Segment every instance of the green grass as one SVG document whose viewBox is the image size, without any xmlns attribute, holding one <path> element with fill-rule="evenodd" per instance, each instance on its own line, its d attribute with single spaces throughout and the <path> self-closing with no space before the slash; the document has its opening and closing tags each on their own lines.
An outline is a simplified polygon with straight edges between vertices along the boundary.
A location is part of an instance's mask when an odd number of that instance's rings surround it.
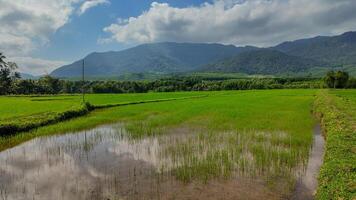
<svg viewBox="0 0 356 200">
<path fill-rule="evenodd" d="M 317 194 L 317 199 L 356 199 L 356 90 L 331 90 L 329 91 L 323 91 L 318 94 L 318 97 L 315 102 L 315 111 L 320 117 L 326 138 L 326 149 L 323 166 L 321 168 L 319 176 L 319 184 Z"/>
<path fill-rule="evenodd" d="M 60 95 L 58 96 L 18 96 L 0 97 L 0 136 L 12 134 L 23 131 L 25 131 L 42 126 L 54 123 L 82 115 L 87 114 L 89 110 L 84 106 L 82 104 L 82 95 Z M 183 98 L 197 97 L 198 93 L 194 92 L 178 92 L 174 93 L 157 93 L 135 94 L 90 94 L 85 96 L 85 101 L 90 102 L 91 108 L 100 108 L 133 104 L 160 101 L 165 101 Z M 202 96 L 200 92 L 200 97 Z"/>
<path fill-rule="evenodd" d="M 58 95 L 54 96 L 0 96 L 0 121 L 5 120 L 8 118 L 16 117 L 20 117 L 27 116 L 40 113 L 53 112 L 60 112 L 72 109 L 77 108 L 81 105 L 82 99 L 82 95 Z M 85 99 L 89 102 L 94 105 L 103 105 L 117 103 L 125 103 L 135 101 L 139 101 L 159 99 L 176 98 L 198 95 L 194 92 L 176 92 L 174 93 L 153 93 L 131 94 L 89 94 L 85 95 Z"/>
<path fill-rule="evenodd" d="M 55 96 L 33 97 L 26 96 L 16 97 L 0 96 L 0 121 L 4 121 L 10 118 L 18 118 L 27 116 L 35 114 L 39 114 L 51 112 L 60 112 L 71 109 L 79 107 L 81 103 L 81 100 L 79 96 L 66 96 Z"/>
<path fill-rule="evenodd" d="M 51 132 L 62 132 L 79 130 L 85 127 L 89 128 L 101 124 L 116 121 L 121 121 L 126 122 L 128 127 L 133 133 L 142 134 L 139 130 L 135 130 L 135 127 L 140 130 L 140 123 L 153 129 L 160 128 L 167 128 L 179 126 L 192 126 L 209 130 L 253 130 L 284 131 L 289 132 L 293 138 L 293 142 L 296 146 L 303 141 L 312 139 L 311 132 L 314 123 L 310 110 L 316 90 L 265 90 L 263 91 L 236 91 L 215 93 L 205 92 L 202 94 L 215 94 L 206 98 L 192 99 L 146 104 L 140 104 L 128 106 L 94 111 L 87 116 L 39 129 L 36 133 Z M 97 102 L 104 102 L 101 96 Z M 191 93 L 192 96 L 198 93 Z"/>
<path fill-rule="evenodd" d="M 127 103 L 131 102 L 146 101 L 160 99 L 164 99 L 179 98 L 197 96 L 205 95 L 205 93 L 197 92 L 168 92 L 156 93 L 152 92 L 150 93 L 146 93 L 124 94 L 90 94 L 86 95 L 86 101 L 90 102 L 92 105 L 99 106 L 97 105 L 104 106 L 110 104 Z"/>
<path fill-rule="evenodd" d="M 88 95 L 87 99 L 96 106 L 104 106 L 134 102 L 208 95 L 204 98 L 178 99 L 174 101 L 156 102 L 94 110 L 87 115 L 12 136 L 0 138 L 0 150 L 15 146 L 34 137 L 68 133 L 91 128 L 103 124 L 120 122 L 124 124 L 133 140 L 163 134 L 180 133 L 184 134 L 184 130 L 195 134 L 189 136 L 164 150 L 164 155 L 175 159 L 178 164 L 171 171 L 178 179 L 188 182 L 194 180 L 206 181 L 213 178 L 234 176 L 235 170 L 243 175 L 263 177 L 272 185 L 281 185 L 276 183 L 283 182 L 288 194 L 292 190 L 295 182 L 294 170 L 307 161 L 312 140 L 312 129 L 316 122 L 312 114 L 312 109 L 320 118 L 326 138 L 326 151 L 323 165 L 320 172 L 317 199 L 355 199 L 356 187 L 355 179 L 356 147 L 356 90 L 254 90 L 250 91 L 198 92 L 134 94 L 112 95 L 107 94 L 99 95 Z M 26 116 L 35 116 L 39 113 L 62 112 L 66 110 L 80 107 L 80 96 L 56 96 L 52 97 L 0 97 L 0 120 Z M 253 156 L 253 163 L 248 157 Z"/>
<path fill-rule="evenodd" d="M 293 188 L 296 178 L 293 173 L 296 168 L 307 160 L 312 140 L 312 131 L 315 123 L 311 111 L 313 101 L 316 90 L 265 90 L 261 91 L 235 91 L 212 93 L 206 91 L 202 94 L 211 94 L 205 98 L 195 98 L 145 104 L 140 104 L 96 110 L 85 116 L 56 124 L 42 127 L 27 133 L 23 133 L 10 137 L 0 139 L 1 150 L 14 146 L 38 136 L 66 133 L 91 128 L 101 124 L 119 122 L 124 124 L 132 139 L 163 134 L 175 133 L 179 134 L 181 129 L 185 129 L 194 134 L 189 141 L 184 140 L 165 150 L 165 155 L 176 159 L 179 164 L 171 172 L 180 180 L 188 182 L 194 180 L 206 181 L 212 178 L 226 178 L 237 175 L 233 172 L 238 171 L 247 176 L 258 176 L 266 179 L 272 186 L 281 181 L 285 182 L 286 191 L 290 193 Z M 249 158 L 250 154 L 254 158 L 252 163 Z M 198 93 L 189 93 L 194 96 Z"/>
</svg>

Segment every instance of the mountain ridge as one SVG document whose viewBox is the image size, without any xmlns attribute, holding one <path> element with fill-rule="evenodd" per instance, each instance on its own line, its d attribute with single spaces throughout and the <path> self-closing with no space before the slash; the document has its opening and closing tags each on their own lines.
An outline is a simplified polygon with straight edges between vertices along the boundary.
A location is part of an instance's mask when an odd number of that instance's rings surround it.
<svg viewBox="0 0 356 200">
<path fill-rule="evenodd" d="M 295 73 L 302 72 L 314 67 L 319 67 L 327 65 L 322 62 L 315 61 L 311 59 L 301 58 L 301 57 L 289 55 L 279 51 L 271 49 L 261 49 L 253 51 L 243 52 L 233 57 L 221 61 L 213 64 L 206 65 L 202 71 L 219 72 L 229 72 L 234 73 L 243 72 L 250 75 L 252 74 L 256 74 L 273 75 L 287 73 Z"/>
<path fill-rule="evenodd" d="M 121 51 L 99 52 L 91 53 L 84 58 L 86 65 L 86 75 L 120 75 L 124 73 L 153 72 L 161 72 L 165 73 L 191 71 L 197 70 L 202 65 L 235 55 L 240 52 L 254 49 L 257 47 L 236 47 L 232 45 L 193 43 L 180 43 L 167 42 L 161 43 L 144 44 Z M 79 60 L 71 64 L 63 66 L 53 71 L 51 75 L 59 77 L 78 76 L 81 74 L 81 69 L 82 61 Z"/>
<path fill-rule="evenodd" d="M 183 43 L 167 42 L 143 44 L 127 49 L 120 51 L 96 52 L 87 55 L 84 59 L 86 64 L 85 66 L 86 76 L 117 76 L 129 73 L 166 73 L 204 71 L 215 71 L 214 66 L 224 63 L 225 66 L 220 66 L 221 72 L 258 73 L 277 74 L 282 73 L 306 71 L 316 67 L 323 68 L 327 68 L 349 66 L 356 66 L 356 32 L 349 31 L 337 36 L 320 36 L 292 41 L 283 42 L 273 47 L 262 48 L 251 46 L 238 47 L 233 45 L 226 45 L 215 43 Z M 50 74 L 57 77 L 76 77 L 81 75 L 81 59 L 71 64 L 59 67 Z M 277 51 L 284 54 L 274 54 L 278 58 L 276 67 L 270 59 L 274 58 L 269 50 Z M 228 60 L 235 60 L 234 65 L 228 66 Z M 242 66 L 235 66 L 240 63 L 242 65 L 248 63 L 249 68 Z M 262 59 L 264 63 L 253 61 L 257 58 Z M 237 58 L 242 52 L 244 57 Z M 237 61 L 240 59 L 246 60 L 244 62 Z M 267 55 L 261 55 L 263 52 Z"/>
<path fill-rule="evenodd" d="M 312 59 L 329 63 L 335 65 L 341 65 L 356 64 L 356 32 L 350 31 L 336 36 L 319 36 L 312 38 L 303 39 L 292 41 L 282 43 L 271 48 L 282 52 L 291 55 Z"/>
</svg>

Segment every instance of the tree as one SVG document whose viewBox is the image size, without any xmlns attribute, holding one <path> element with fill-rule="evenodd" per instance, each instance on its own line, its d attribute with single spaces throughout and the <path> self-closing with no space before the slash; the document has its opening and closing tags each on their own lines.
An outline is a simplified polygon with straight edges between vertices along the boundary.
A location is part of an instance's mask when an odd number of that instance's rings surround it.
<svg viewBox="0 0 356 200">
<path fill-rule="evenodd" d="M 335 72 L 333 71 L 328 71 L 324 79 L 324 81 L 327 87 L 330 88 L 334 88 L 335 86 Z"/>
<path fill-rule="evenodd" d="M 348 82 L 347 88 L 356 88 L 356 78 L 350 78 Z"/>
<path fill-rule="evenodd" d="M 5 61 L 6 57 L 1 53 L 0 54 L 0 95 L 9 94 L 13 89 L 13 84 L 16 80 L 20 78 L 20 74 L 15 70 L 19 67 L 13 62 L 7 62 Z"/>
<path fill-rule="evenodd" d="M 57 94 L 61 91 L 62 87 L 62 83 L 59 79 L 52 77 L 49 75 L 45 75 L 45 76 L 40 78 L 38 82 L 39 85 L 41 89 L 40 93 L 49 94 Z"/>
<path fill-rule="evenodd" d="M 339 71 L 335 72 L 334 71 L 331 71 L 327 72 L 326 76 L 324 79 L 325 84 L 330 88 L 344 88 L 347 86 L 349 77 L 348 73 L 343 71 Z"/>
<path fill-rule="evenodd" d="M 24 94 L 28 95 L 29 94 L 33 94 L 37 93 L 36 88 L 37 88 L 36 84 L 37 82 L 33 80 L 18 80 L 17 82 L 16 80 L 15 86 L 13 92 L 17 94 Z"/>
<path fill-rule="evenodd" d="M 338 88 L 346 88 L 348 82 L 349 76 L 350 75 L 346 72 L 342 71 L 338 71 L 337 73 L 336 71 L 335 78 L 335 85 L 334 89 L 335 87 Z"/>
</svg>

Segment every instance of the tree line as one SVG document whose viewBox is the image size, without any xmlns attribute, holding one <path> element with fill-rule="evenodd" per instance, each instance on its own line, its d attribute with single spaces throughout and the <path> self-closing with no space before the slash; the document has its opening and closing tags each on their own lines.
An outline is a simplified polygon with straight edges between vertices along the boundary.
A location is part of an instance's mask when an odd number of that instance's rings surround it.
<svg viewBox="0 0 356 200">
<path fill-rule="evenodd" d="M 208 91 L 231 90 L 267 89 L 281 89 L 312 88 L 323 88 L 327 87 L 336 88 L 356 88 L 356 79 L 351 79 L 345 84 L 341 84 L 340 81 L 330 83 L 329 79 L 325 82 L 319 79 L 276 78 L 254 79 L 237 79 L 214 81 L 197 78 L 174 78 L 149 81 L 75 81 L 61 80 L 47 75 L 37 80 L 25 80 L 19 79 L 12 81 L 12 84 L 7 86 L 5 90 L 1 90 L 0 94 L 4 95 L 13 94 L 44 94 L 75 93 L 80 93 L 83 87 L 86 93 L 143 93 L 151 91 L 160 92 L 189 91 Z"/>
<path fill-rule="evenodd" d="M 5 57 L 0 52 L 0 95 L 21 94 L 39 94 L 80 93 L 84 89 L 88 93 L 143 93 L 151 91 L 160 92 L 189 91 L 207 91 L 230 90 L 266 89 L 301 88 L 356 88 L 356 78 L 350 78 L 346 72 L 338 71 L 336 72 L 332 71 L 328 72 L 324 79 L 304 78 L 254 78 L 217 80 L 201 77 L 175 77 L 149 81 L 75 81 L 63 80 L 46 75 L 36 80 L 26 80 L 20 78 L 20 74 L 16 71 L 18 66 L 14 63 L 4 61 Z"/>
</svg>

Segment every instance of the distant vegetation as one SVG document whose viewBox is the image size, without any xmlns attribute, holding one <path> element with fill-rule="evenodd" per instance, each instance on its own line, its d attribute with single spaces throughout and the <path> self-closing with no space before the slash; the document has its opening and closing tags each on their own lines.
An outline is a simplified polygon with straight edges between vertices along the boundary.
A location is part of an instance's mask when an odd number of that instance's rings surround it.
<svg viewBox="0 0 356 200">
<path fill-rule="evenodd" d="M 325 88 L 356 88 L 356 78 L 349 78 L 347 73 L 339 71 L 340 72 L 330 72 L 324 79 L 312 78 L 242 78 L 238 79 L 234 78 L 230 79 L 223 79 L 219 78 L 215 79 L 211 77 L 201 77 L 193 76 L 170 78 L 148 81 L 85 81 L 84 83 L 81 81 L 77 81 L 61 80 L 48 75 L 43 77 L 38 80 L 14 80 L 11 85 L 4 94 L 57 94 L 61 93 L 68 94 L 81 93 L 84 84 L 85 93 L 136 93 L 157 92 L 193 91 L 209 91 L 232 90 L 268 89 L 272 89 Z"/>
<path fill-rule="evenodd" d="M 251 78 L 239 79 L 217 80 L 205 80 L 201 78 L 192 77 L 176 78 L 172 78 L 150 81 L 85 81 L 84 83 L 81 81 L 76 81 L 60 80 L 47 75 L 37 80 L 16 80 L 9 86 L 7 86 L 7 90 L 3 91 L 5 95 L 14 94 L 27 94 L 57 94 L 62 93 L 66 94 L 81 93 L 83 85 L 86 93 L 144 93 L 152 91 L 157 92 L 193 91 L 208 91 L 231 90 L 267 89 L 300 88 L 323 88 L 324 84 L 321 79 L 303 78 Z"/>
<path fill-rule="evenodd" d="M 0 76 L 0 95 L 8 95 L 13 94 L 17 95 L 42 94 L 68 94 L 81 93 L 84 87 L 85 93 L 144 93 L 152 91 L 158 92 L 193 91 L 209 91 L 232 90 L 267 89 L 320 88 L 356 88 L 356 78 L 349 78 L 348 73 L 340 71 L 336 72 L 330 71 L 324 79 L 314 78 L 281 78 L 255 77 L 237 78 L 233 76 L 229 76 L 225 77 L 218 74 L 212 76 L 204 75 L 196 75 L 169 77 L 163 79 L 146 81 L 87 81 L 83 82 L 81 81 L 63 80 L 47 75 L 42 77 L 37 80 L 29 80 L 19 79 L 19 75 L 15 72 L 16 68 L 16 64 L 10 64 L 6 63 L 1 67 Z"/>
</svg>

